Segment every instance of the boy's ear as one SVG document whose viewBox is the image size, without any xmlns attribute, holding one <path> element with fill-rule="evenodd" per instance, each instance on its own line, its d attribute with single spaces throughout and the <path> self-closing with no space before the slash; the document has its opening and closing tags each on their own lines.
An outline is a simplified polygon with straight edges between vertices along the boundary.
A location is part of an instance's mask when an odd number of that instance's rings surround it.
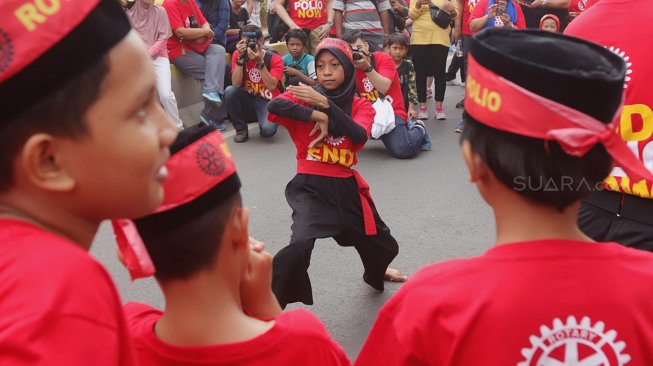
<svg viewBox="0 0 653 366">
<path fill-rule="evenodd" d="M 463 157 L 467 166 L 469 174 L 469 181 L 473 183 L 477 183 L 487 177 L 489 173 L 489 169 L 485 163 L 478 154 L 474 152 L 468 140 L 463 140 L 461 146 Z"/>
<path fill-rule="evenodd" d="M 233 244 L 236 246 L 241 246 L 243 245 L 247 248 L 249 242 L 248 221 L 249 214 L 248 213 L 248 209 L 244 207 L 239 207 L 234 209 L 231 220 L 231 233 L 233 240 Z"/>
<path fill-rule="evenodd" d="M 29 137 L 20 151 L 18 163 L 27 180 L 40 189 L 48 191 L 61 192 L 67 192 L 72 190 L 75 186 L 75 179 L 63 166 L 59 139 L 51 135 L 43 133 L 38 133 Z"/>
</svg>

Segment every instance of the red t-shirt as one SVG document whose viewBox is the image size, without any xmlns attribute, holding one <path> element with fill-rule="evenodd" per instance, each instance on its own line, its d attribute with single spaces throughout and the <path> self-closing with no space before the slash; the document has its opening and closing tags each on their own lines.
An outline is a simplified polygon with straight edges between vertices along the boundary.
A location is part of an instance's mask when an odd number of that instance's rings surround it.
<svg viewBox="0 0 653 366">
<path fill-rule="evenodd" d="M 649 170 L 653 172 L 653 90 L 650 85 L 653 80 L 653 49 L 647 41 L 653 39 L 653 28 L 646 26 L 653 17 L 653 6 L 649 0 L 601 0 L 567 26 L 565 34 L 583 38 L 605 46 L 623 58 L 627 63 L 628 69 L 625 86 L 625 105 L 617 131 L 633 152 Z M 615 167 L 606 181 L 608 189 L 646 198 L 653 198 L 653 181 L 632 182 L 620 167 Z"/>
<path fill-rule="evenodd" d="M 25 222 L 0 218 L 0 365 L 102 365 L 111 366 L 136 365 L 119 296 L 111 279 L 103 267 L 85 251 L 72 243 Z"/>
<path fill-rule="evenodd" d="M 400 116 L 405 122 L 407 119 L 407 115 L 403 100 L 400 81 L 393 59 L 387 53 L 379 51 L 374 53 L 374 57 L 375 61 L 374 68 L 380 75 L 392 80 L 391 86 L 385 95 L 386 98 L 390 98 L 395 114 Z M 356 74 L 358 93 L 363 98 L 367 98 L 372 104 L 379 98 L 380 93 L 372 84 L 364 71 L 357 69 Z"/>
<path fill-rule="evenodd" d="M 470 18 L 466 23 L 469 28 L 469 22 L 475 19 L 483 17 L 487 12 L 489 0 L 479 0 L 474 7 Z M 522 9 L 520 5 L 513 1 L 515 7 L 517 20 L 514 24 L 516 28 L 521 29 L 526 29 L 526 23 L 524 15 Z M 493 20 L 491 19 L 487 22 L 492 22 Z"/>
<path fill-rule="evenodd" d="M 235 343 L 206 346 L 176 346 L 158 339 L 154 333 L 154 325 L 162 317 L 162 312 L 147 305 L 138 303 L 128 303 L 125 308 L 138 360 L 141 366 L 236 365 L 242 366 L 255 365 L 273 366 L 278 365 L 349 365 L 350 363 L 342 348 L 331 338 L 321 322 L 312 314 L 302 309 L 287 311 L 274 318 L 276 324 L 265 333 L 247 341 Z"/>
<path fill-rule="evenodd" d="M 653 366 L 653 295 L 653 253 L 627 248 L 615 243 L 597 243 L 555 240 L 543 240 L 508 244 L 493 248 L 480 257 L 452 260 L 428 266 L 415 274 L 381 310 L 374 326 L 356 362 L 359 366 L 374 365 L 517 365 L 524 366 L 555 365 L 606 365 Z"/>
<path fill-rule="evenodd" d="M 212 42 L 210 38 L 201 44 L 197 44 L 193 41 L 183 41 L 174 34 L 174 30 L 180 28 L 191 28 L 190 16 L 194 17 L 199 27 L 202 27 L 207 21 L 198 7 L 194 0 L 186 0 L 184 3 L 179 0 L 165 0 L 162 5 L 166 12 L 174 35 L 168 39 L 167 44 L 170 60 L 172 61 L 189 50 L 192 50 L 199 53 L 203 53 Z"/>
<path fill-rule="evenodd" d="M 473 12 L 475 7 L 479 0 L 465 0 L 465 5 L 462 11 L 462 34 L 470 36 L 475 33 L 470 29 L 469 24 Z"/>
<path fill-rule="evenodd" d="M 288 131 L 296 147 L 296 157 L 298 161 L 298 173 L 304 173 L 317 174 L 314 170 L 323 171 L 321 175 L 332 176 L 341 176 L 335 172 L 337 168 L 349 168 L 357 163 L 356 153 L 363 148 L 364 144 L 355 144 L 346 136 L 329 136 L 322 142 L 310 149 L 308 147 L 310 143 L 316 136 L 310 136 L 314 123 L 293 120 L 270 113 L 268 117 L 270 121 L 284 126 Z M 354 96 L 352 111 L 352 119 L 359 125 L 364 128 L 369 136 L 374 118 L 375 112 L 368 100 Z M 289 93 L 285 92 L 278 97 L 285 99 L 297 104 L 307 106 L 307 103 L 301 102 Z M 307 171 L 301 169 L 312 165 L 315 169 Z M 335 169 L 330 169 L 332 165 Z"/>
<path fill-rule="evenodd" d="M 289 2 L 289 9 L 288 13 L 291 18 L 300 28 L 312 30 L 325 24 L 327 20 L 327 15 L 326 2 L 322 0 L 285 0 Z"/>
<path fill-rule="evenodd" d="M 243 74 L 243 80 L 241 88 L 251 94 L 269 100 L 279 95 L 280 91 L 277 87 L 272 91 L 268 90 L 263 81 L 260 71 L 256 66 L 256 62 L 252 60 L 248 60 L 245 67 L 245 71 Z M 282 57 L 274 52 L 270 62 L 269 73 L 278 80 L 278 84 L 282 82 L 284 65 Z M 241 66 L 237 66 L 236 61 L 239 54 L 238 50 L 235 50 L 231 58 L 232 66 L 232 71 Z"/>
</svg>

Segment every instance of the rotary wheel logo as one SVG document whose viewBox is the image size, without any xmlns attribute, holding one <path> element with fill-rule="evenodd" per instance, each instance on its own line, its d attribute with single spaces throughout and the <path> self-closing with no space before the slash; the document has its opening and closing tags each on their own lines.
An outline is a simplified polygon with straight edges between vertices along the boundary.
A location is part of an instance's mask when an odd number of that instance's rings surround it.
<svg viewBox="0 0 653 366">
<path fill-rule="evenodd" d="M 344 136 L 334 137 L 330 135 L 329 134 L 326 138 L 326 143 L 329 145 L 334 146 L 338 146 L 344 142 L 345 138 Z"/>
<path fill-rule="evenodd" d="M 261 75 L 258 69 L 250 69 L 249 73 L 249 77 L 252 82 L 255 83 L 259 83 L 261 80 Z"/>
<path fill-rule="evenodd" d="M 0 29 L 0 72 L 3 72 L 5 68 L 9 66 L 12 61 L 13 57 L 13 43 L 11 39 L 7 33 Z"/>
<path fill-rule="evenodd" d="M 623 59 L 626 64 L 627 69 L 625 79 L 624 85 L 624 89 L 628 87 L 628 83 L 630 82 L 631 78 L 630 73 L 631 75 L 633 71 L 631 67 L 632 67 L 632 62 L 630 62 L 630 57 L 626 55 L 625 51 L 622 51 L 620 48 L 611 46 L 607 48 L 615 54 L 619 56 Z"/>
<path fill-rule="evenodd" d="M 564 324 L 558 317 L 553 320 L 553 329 L 549 329 L 545 324 L 540 327 L 540 336 L 530 336 L 531 347 L 522 349 L 521 353 L 527 359 L 516 366 L 549 366 L 558 365 L 581 366 L 585 365 L 606 366 L 624 366 L 632 359 L 628 354 L 622 353 L 626 347 L 626 343 L 622 341 L 617 341 L 617 332 L 613 330 L 606 330 L 605 324 L 599 320 L 593 326 L 589 317 L 583 317 L 579 324 L 574 316 L 569 316 Z"/>
<path fill-rule="evenodd" d="M 197 150 L 196 157 L 196 161 L 201 170 L 206 174 L 213 177 L 218 176 L 223 173 L 225 167 L 225 163 L 221 154 L 215 146 L 209 143 L 202 143 Z"/>
<path fill-rule="evenodd" d="M 371 92 L 374 88 L 371 82 L 368 77 L 366 77 L 362 80 L 363 86 L 364 88 L 367 93 Z"/>
</svg>

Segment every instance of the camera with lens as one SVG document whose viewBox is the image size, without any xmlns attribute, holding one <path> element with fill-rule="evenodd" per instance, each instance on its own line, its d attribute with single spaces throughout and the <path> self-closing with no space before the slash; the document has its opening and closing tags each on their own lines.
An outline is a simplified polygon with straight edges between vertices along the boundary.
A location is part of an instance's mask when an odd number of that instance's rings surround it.
<svg viewBox="0 0 653 366">
<path fill-rule="evenodd" d="M 198 22 L 197 21 L 193 15 L 192 15 L 188 17 L 189 27 L 192 28 L 199 28 Z"/>
<path fill-rule="evenodd" d="M 363 56 L 366 56 L 365 52 L 361 49 L 361 46 L 358 46 L 357 48 L 353 50 L 352 58 L 355 62 L 356 61 L 363 59 Z"/>
</svg>

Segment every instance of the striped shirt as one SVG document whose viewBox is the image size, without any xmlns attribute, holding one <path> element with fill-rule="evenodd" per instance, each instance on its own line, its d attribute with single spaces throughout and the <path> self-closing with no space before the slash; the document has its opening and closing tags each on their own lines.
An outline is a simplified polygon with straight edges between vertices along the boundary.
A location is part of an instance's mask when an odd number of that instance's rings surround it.
<svg viewBox="0 0 653 366">
<path fill-rule="evenodd" d="M 378 0 L 378 9 L 371 0 L 334 0 L 332 9 L 342 11 L 344 16 L 344 31 L 355 30 L 363 31 L 365 35 L 367 42 L 374 43 L 382 45 L 384 36 L 384 30 L 379 16 L 379 12 L 390 10 L 391 8 L 389 0 Z"/>
</svg>

